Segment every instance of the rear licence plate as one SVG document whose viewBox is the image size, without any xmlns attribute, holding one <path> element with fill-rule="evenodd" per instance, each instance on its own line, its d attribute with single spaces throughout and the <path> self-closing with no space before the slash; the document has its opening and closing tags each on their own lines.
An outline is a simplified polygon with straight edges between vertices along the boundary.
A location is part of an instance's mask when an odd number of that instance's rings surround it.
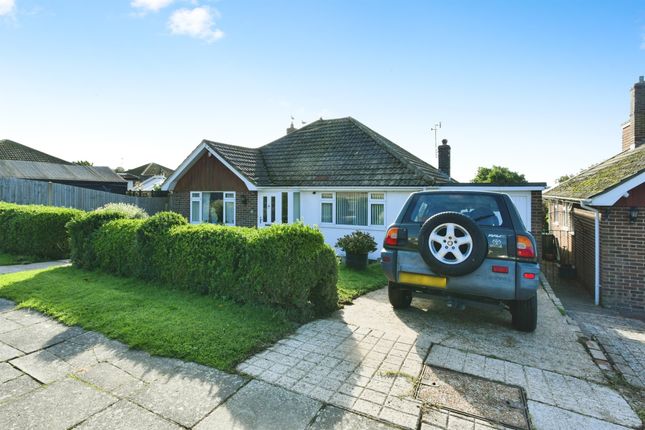
<svg viewBox="0 0 645 430">
<path fill-rule="evenodd" d="M 401 272 L 399 275 L 399 282 L 403 283 L 426 286 L 431 287 L 442 288 L 446 288 L 447 282 L 447 278 L 443 277 L 411 273 Z"/>
</svg>

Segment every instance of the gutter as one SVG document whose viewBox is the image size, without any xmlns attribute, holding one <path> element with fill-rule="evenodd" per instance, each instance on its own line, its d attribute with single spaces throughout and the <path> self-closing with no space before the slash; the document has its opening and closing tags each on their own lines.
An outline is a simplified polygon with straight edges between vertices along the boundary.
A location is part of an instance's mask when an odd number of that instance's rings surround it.
<svg viewBox="0 0 645 430">
<path fill-rule="evenodd" d="M 600 286 L 600 228 L 599 224 L 600 216 L 599 210 L 588 206 L 591 200 L 580 200 L 580 204 L 582 208 L 593 212 L 594 214 L 594 285 L 594 305 L 599 306 Z"/>
</svg>

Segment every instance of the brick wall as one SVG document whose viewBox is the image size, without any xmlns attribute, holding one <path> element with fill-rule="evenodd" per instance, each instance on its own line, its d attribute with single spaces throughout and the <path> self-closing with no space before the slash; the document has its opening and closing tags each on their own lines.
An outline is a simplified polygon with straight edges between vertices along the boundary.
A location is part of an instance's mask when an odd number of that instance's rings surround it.
<svg viewBox="0 0 645 430">
<path fill-rule="evenodd" d="M 188 220 L 190 213 L 190 197 L 188 191 L 177 191 L 169 194 L 169 210 L 180 214 Z"/>
<path fill-rule="evenodd" d="M 253 191 L 245 191 L 239 192 L 236 193 L 236 225 L 246 227 L 256 227 L 258 218 L 257 205 L 257 192 Z"/>
<path fill-rule="evenodd" d="M 622 126 L 622 151 L 629 149 L 634 142 L 634 130 L 630 121 Z"/>
<path fill-rule="evenodd" d="M 645 143 L 645 81 L 642 76 L 637 83 L 635 83 L 631 91 L 631 97 L 630 116 L 628 121 L 629 125 L 623 128 L 622 150 L 628 150 L 633 144 L 637 147 Z"/>
<path fill-rule="evenodd" d="M 542 232 L 544 217 L 544 213 L 543 206 L 542 195 L 541 191 L 531 191 L 531 226 L 528 227 L 535 238 L 537 243 L 537 248 L 539 256 L 541 257 L 542 245 Z"/>
<path fill-rule="evenodd" d="M 255 227 L 257 224 L 257 192 L 245 191 L 238 191 L 236 194 L 236 225 L 246 227 Z M 169 206 L 170 210 L 176 212 L 189 219 L 190 213 L 190 192 L 186 191 L 174 191 L 170 196 L 170 202 Z"/>
<path fill-rule="evenodd" d="M 603 306 L 614 308 L 633 313 L 645 315 L 645 207 L 640 207 L 638 220 L 634 222 L 629 222 L 629 207 L 613 207 L 602 209 L 601 232 L 601 299 Z"/>
</svg>

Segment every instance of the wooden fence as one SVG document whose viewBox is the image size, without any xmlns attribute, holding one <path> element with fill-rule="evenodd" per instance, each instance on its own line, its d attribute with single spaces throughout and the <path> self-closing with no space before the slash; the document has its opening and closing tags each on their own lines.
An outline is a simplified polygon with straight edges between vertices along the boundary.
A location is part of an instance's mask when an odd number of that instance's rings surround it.
<svg viewBox="0 0 645 430">
<path fill-rule="evenodd" d="M 0 177 L 0 201 L 21 204 L 38 204 L 52 206 L 76 208 L 89 211 L 110 203 L 126 203 L 139 206 L 151 215 L 168 209 L 168 197 L 145 197 L 131 196 L 49 182 Z"/>
</svg>

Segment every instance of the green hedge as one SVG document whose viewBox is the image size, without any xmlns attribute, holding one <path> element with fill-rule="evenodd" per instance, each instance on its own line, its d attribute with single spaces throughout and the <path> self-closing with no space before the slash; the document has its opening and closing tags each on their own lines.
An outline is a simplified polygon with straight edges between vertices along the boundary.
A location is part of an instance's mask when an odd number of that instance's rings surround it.
<svg viewBox="0 0 645 430">
<path fill-rule="evenodd" d="M 68 222 L 82 214 L 81 210 L 35 205 L 22 205 L 0 202 L 0 250 L 12 253 L 37 256 L 47 258 L 58 259 L 67 258 L 70 253 L 70 246 L 65 226 Z"/>
<path fill-rule="evenodd" d="M 71 254 L 90 256 L 82 260 L 83 267 L 100 269 L 114 273 L 159 281 L 159 285 L 172 285 L 183 289 L 230 298 L 237 301 L 267 304 L 286 309 L 295 317 L 301 319 L 324 314 L 336 309 L 338 300 L 336 287 L 337 273 L 337 262 L 334 251 L 324 243 L 322 234 L 316 229 L 299 224 L 274 226 L 262 229 L 208 225 L 187 225 L 184 219 L 170 213 L 160 213 L 145 220 L 113 220 L 100 224 L 88 222 L 97 228 L 93 232 L 82 229 L 87 238 L 80 251 Z M 78 242 L 72 241 L 73 248 Z M 78 223 L 87 222 L 81 219 Z"/>
</svg>

